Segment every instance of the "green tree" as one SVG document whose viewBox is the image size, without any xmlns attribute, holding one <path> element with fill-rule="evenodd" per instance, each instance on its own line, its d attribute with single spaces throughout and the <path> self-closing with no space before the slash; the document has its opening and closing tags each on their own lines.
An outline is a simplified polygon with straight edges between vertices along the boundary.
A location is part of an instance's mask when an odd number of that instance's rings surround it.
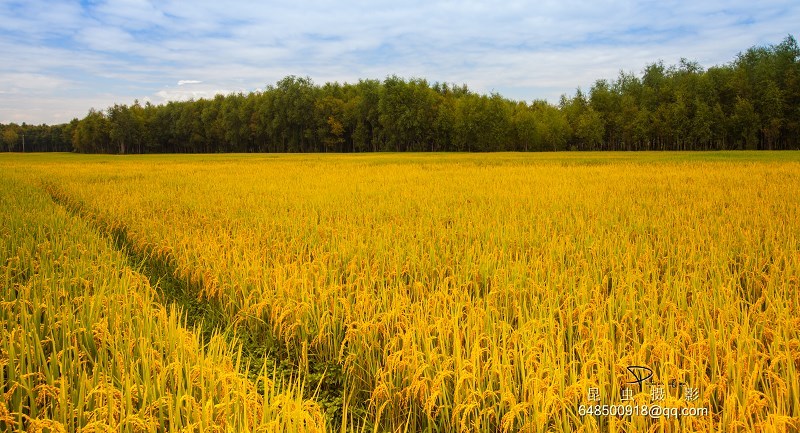
<svg viewBox="0 0 800 433">
<path fill-rule="evenodd" d="M 605 128 L 600 114 L 591 107 L 589 107 L 581 113 L 578 118 L 574 128 L 574 132 L 579 144 L 579 149 L 584 150 L 598 150 L 603 142 L 605 132 Z"/>
<path fill-rule="evenodd" d="M 738 98 L 734 109 L 733 122 L 735 135 L 741 140 L 740 149 L 742 145 L 743 148 L 753 150 L 758 148 L 759 117 L 754 108 L 752 103 L 748 100 L 743 98 Z"/>
<path fill-rule="evenodd" d="M 426 150 L 429 141 L 433 135 L 434 130 L 433 126 L 435 117 L 433 108 L 435 99 L 434 92 L 425 80 L 415 79 L 407 82 L 396 76 L 390 76 L 384 81 L 379 104 L 380 113 L 379 118 L 382 130 L 386 150 L 405 151 L 417 151 Z"/>
<path fill-rule="evenodd" d="M 20 139 L 20 135 L 18 131 L 19 127 L 15 124 L 11 124 L 3 128 L 2 137 L 7 151 L 13 151 L 19 145 L 21 150 Z"/>
<path fill-rule="evenodd" d="M 537 140 L 537 117 L 535 112 L 525 102 L 520 102 L 514 106 L 514 111 L 512 121 L 516 142 L 520 145 L 518 150 L 531 151 L 533 145 Z"/>
<path fill-rule="evenodd" d="M 560 151 L 565 150 L 572 134 L 571 128 L 565 112 L 557 107 L 549 104 L 545 101 L 534 101 L 531 107 L 536 115 L 536 132 L 534 144 L 534 150 L 539 151 Z"/>
<path fill-rule="evenodd" d="M 332 89 L 333 86 L 326 85 L 322 90 L 324 96 L 318 99 L 315 103 L 315 115 L 318 120 L 317 134 L 322 146 L 321 150 L 325 152 L 333 151 L 338 152 L 344 151 L 345 135 L 345 102 L 340 98 L 341 94 L 340 89 Z"/>
<path fill-rule="evenodd" d="M 293 75 L 280 80 L 275 87 L 271 87 L 268 91 L 274 93 L 272 120 L 272 128 L 279 143 L 278 149 L 282 152 L 300 152 L 309 151 L 315 149 L 316 127 L 317 123 L 313 117 L 315 110 L 315 97 L 316 89 L 311 78 L 300 78 Z"/>
<path fill-rule="evenodd" d="M 109 133 L 110 127 L 107 117 L 101 112 L 91 109 L 85 118 L 80 121 L 74 132 L 73 139 L 73 146 L 76 151 L 83 153 L 113 153 Z"/>
</svg>

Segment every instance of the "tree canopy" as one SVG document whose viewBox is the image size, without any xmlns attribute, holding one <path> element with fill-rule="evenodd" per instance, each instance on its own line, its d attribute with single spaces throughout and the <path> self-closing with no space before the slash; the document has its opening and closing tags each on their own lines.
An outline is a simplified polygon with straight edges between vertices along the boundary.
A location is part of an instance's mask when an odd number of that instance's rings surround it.
<svg viewBox="0 0 800 433">
<path fill-rule="evenodd" d="M 767 149 L 796 149 L 800 147 L 800 48 L 791 34 L 778 45 L 750 48 L 728 64 L 704 69 L 695 62 L 683 59 L 670 67 L 659 61 L 646 66 L 640 75 L 622 72 L 614 80 L 597 80 L 587 92 L 579 88 L 572 97 L 564 95 L 556 106 L 545 101 L 524 102 L 507 99 L 498 94 L 483 95 L 457 85 L 391 76 L 385 79 L 317 85 L 308 77 L 288 76 L 262 91 L 156 105 L 115 105 L 104 111 L 90 110 L 84 118 L 59 126 L 0 125 L 1 150 L 20 151 L 23 132 L 27 151 L 66 150 L 89 153 L 280 152 L 450 151 L 656 150 Z"/>
</svg>

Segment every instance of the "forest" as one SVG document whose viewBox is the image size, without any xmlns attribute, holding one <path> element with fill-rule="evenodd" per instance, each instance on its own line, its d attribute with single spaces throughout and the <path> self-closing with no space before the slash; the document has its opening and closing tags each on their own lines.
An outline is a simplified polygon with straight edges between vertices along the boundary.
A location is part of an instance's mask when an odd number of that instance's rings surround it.
<svg viewBox="0 0 800 433">
<path fill-rule="evenodd" d="M 117 104 L 103 111 L 91 109 L 85 117 L 60 126 L 0 124 L 0 151 L 72 151 L 84 153 L 145 153 L 462 151 L 661 150 L 800 149 L 800 47 L 791 34 L 778 44 L 748 48 L 729 63 L 704 69 L 696 62 L 685 60 L 669 67 L 660 61 L 647 65 L 639 75 L 621 71 L 615 80 L 598 79 L 588 90 L 577 89 L 573 96 L 562 95 L 557 105 L 540 100 L 530 102 L 510 100 L 497 93 L 486 95 L 471 91 L 467 86 L 390 76 L 381 81 L 367 78 L 354 83 L 315 84 L 309 77 L 288 76 L 262 91 L 156 105 L 149 103 Z"/>
</svg>

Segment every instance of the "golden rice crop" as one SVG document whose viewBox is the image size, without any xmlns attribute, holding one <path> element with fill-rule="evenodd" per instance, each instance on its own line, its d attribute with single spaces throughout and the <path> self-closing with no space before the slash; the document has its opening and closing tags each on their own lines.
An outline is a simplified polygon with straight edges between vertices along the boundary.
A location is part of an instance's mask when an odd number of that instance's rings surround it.
<svg viewBox="0 0 800 433">
<path fill-rule="evenodd" d="M 0 430 L 11 432 L 165 432 L 324 431 L 325 425 L 320 410 L 313 402 L 303 401 L 297 389 L 280 386 L 270 379 L 270 372 L 264 370 L 255 383 L 242 374 L 235 348 L 218 334 L 206 342 L 182 324 L 182 312 L 156 303 L 153 288 L 146 277 L 131 269 L 124 256 L 79 219 L 57 206 L 43 190 L 28 183 L 31 179 L 6 170 L 0 176 L 0 234 L 0 278 L 3 282 L 0 316 L 2 335 L 0 342 Z"/>
<path fill-rule="evenodd" d="M 60 201 L 76 204 L 95 226 L 124 230 L 133 248 L 172 265 L 177 277 L 200 289 L 198 297 L 219 306 L 240 335 L 271 335 L 296 357 L 299 371 L 314 363 L 339 363 L 345 379 L 343 406 L 365 408 L 367 421 L 375 430 L 484 431 L 784 431 L 800 428 L 800 195 L 800 164 L 795 153 L 766 158 L 745 154 L 625 154 L 507 155 L 234 156 L 106 157 L 67 156 L 5 162 L 5 166 L 22 168 Z M 684 384 L 700 392 L 696 401 L 684 400 L 681 387 L 664 386 L 663 407 L 707 407 L 706 416 L 665 417 L 580 415 L 590 389 L 597 390 L 602 404 L 620 404 L 629 366 L 648 366 L 657 380 Z M 646 389 L 630 397 L 637 404 L 648 404 L 654 398 Z M 188 413 L 184 403 L 174 403 L 174 413 Z M 124 399 L 140 395 L 117 386 Z M 103 412 L 104 419 L 113 419 L 120 410 Z M 105 341 L 102 324 L 95 337 Z"/>
</svg>

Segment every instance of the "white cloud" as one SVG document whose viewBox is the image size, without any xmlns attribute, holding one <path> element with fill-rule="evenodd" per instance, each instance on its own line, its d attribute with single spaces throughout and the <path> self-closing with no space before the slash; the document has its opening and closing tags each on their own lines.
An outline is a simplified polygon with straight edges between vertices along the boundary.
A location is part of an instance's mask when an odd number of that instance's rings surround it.
<svg viewBox="0 0 800 433">
<path fill-rule="evenodd" d="M 50 93 L 67 84 L 67 82 L 61 78 L 43 74 L 27 73 L 9 73 L 0 75 L 0 90 L 10 94 L 35 94 Z"/>
<path fill-rule="evenodd" d="M 195 80 L 179 80 L 177 84 L 179 86 L 197 84 L 201 84 L 202 82 L 203 81 Z"/>
<path fill-rule="evenodd" d="M 84 47 L 96 51 L 103 51 L 121 53 L 128 53 L 145 48 L 138 43 L 131 34 L 121 29 L 103 25 L 87 27 L 78 32 L 77 39 Z"/>
<path fill-rule="evenodd" d="M 190 86 L 166 87 L 156 92 L 147 98 L 154 103 L 158 104 L 170 101 L 185 101 L 193 99 L 208 98 L 212 98 L 219 94 L 227 95 L 228 94 L 247 91 L 245 89 L 237 88 L 227 88 L 210 84 L 198 82 Z"/>
</svg>

